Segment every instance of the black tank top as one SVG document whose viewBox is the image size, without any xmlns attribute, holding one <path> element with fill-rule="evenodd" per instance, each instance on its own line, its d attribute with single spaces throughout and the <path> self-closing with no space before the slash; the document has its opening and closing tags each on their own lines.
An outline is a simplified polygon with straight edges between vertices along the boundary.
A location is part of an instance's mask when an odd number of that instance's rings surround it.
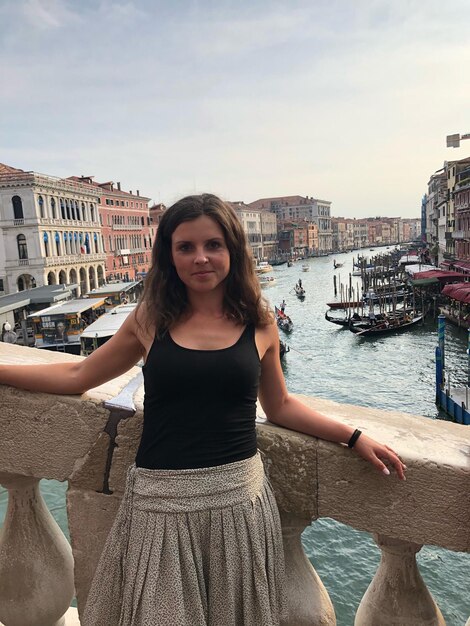
<svg viewBox="0 0 470 626">
<path fill-rule="evenodd" d="M 257 392 L 261 367 L 255 340 L 255 327 L 251 324 L 246 327 L 238 341 L 230 347 L 218 350 L 195 350 L 182 347 L 175 343 L 168 332 L 159 340 L 154 340 L 143 369 L 145 394 L 143 434 L 136 458 L 136 466 L 151 469 L 183 469 L 215 466 L 245 459 L 255 455 L 257 446 L 255 425 Z"/>
</svg>

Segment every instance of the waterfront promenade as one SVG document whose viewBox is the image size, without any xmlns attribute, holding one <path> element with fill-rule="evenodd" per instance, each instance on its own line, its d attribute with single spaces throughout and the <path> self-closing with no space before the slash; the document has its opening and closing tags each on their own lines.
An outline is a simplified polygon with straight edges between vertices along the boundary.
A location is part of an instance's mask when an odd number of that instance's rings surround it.
<svg viewBox="0 0 470 626">
<path fill-rule="evenodd" d="M 382 556 L 381 564 L 356 613 L 356 626 L 383 626 L 393 624 L 412 626 L 442 625 L 446 623 L 419 574 L 415 556 L 423 544 L 430 544 L 465 553 L 470 551 L 470 509 L 469 496 L 470 470 L 468 452 L 470 432 L 467 427 L 406 414 L 349 405 L 307 396 L 303 399 L 322 411 L 380 438 L 399 452 L 409 469 L 406 483 L 374 473 L 368 465 L 344 447 L 260 423 L 258 427 L 260 447 L 264 451 L 266 468 L 274 487 L 282 517 L 287 563 L 290 626 L 335 625 L 334 608 L 320 579 L 305 556 L 300 539 L 303 529 L 317 519 L 332 518 L 357 529 L 372 533 Z M 82 611 L 98 554 L 120 500 L 127 466 L 132 462 L 140 432 L 142 417 L 142 387 L 134 395 L 136 412 L 120 422 L 111 464 L 108 469 L 109 436 L 104 430 L 111 414 L 103 403 L 121 393 L 139 371 L 135 370 L 82 396 L 55 396 L 29 393 L 1 386 L 0 482 L 10 491 L 11 507 L 2 533 L 0 556 L 0 621 L 25 626 L 58 626 L 76 589 L 78 608 Z M 36 487 L 39 479 L 44 477 L 69 482 L 68 515 L 73 555 L 44 509 Z M 0 350 L 0 362 L 43 362 L 81 358 L 7 345 Z M 347 579 L 348 559 L 344 561 L 344 574 Z M 352 552 L 350 559 L 361 558 Z"/>
</svg>

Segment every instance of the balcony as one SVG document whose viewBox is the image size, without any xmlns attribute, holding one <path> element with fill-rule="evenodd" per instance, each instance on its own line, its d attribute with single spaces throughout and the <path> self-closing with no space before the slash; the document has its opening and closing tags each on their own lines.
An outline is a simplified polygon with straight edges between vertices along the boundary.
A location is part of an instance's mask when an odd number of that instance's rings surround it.
<svg viewBox="0 0 470 626">
<path fill-rule="evenodd" d="M 112 224 L 112 230 L 127 231 L 141 231 L 145 229 L 145 225 L 139 224 Z"/>
<path fill-rule="evenodd" d="M 453 239 L 464 240 L 470 240 L 470 230 L 456 230 L 451 233 Z"/>
<path fill-rule="evenodd" d="M 49 257 L 45 257 L 43 260 L 46 267 L 63 266 L 80 264 L 81 265 L 92 262 L 106 262 L 106 254 L 102 253 L 92 253 L 90 254 L 75 254 L 60 256 Z"/>
<path fill-rule="evenodd" d="M 470 551 L 470 529 L 467 506 L 470 471 L 467 455 L 469 427 L 405 414 L 338 404 L 330 401 L 303 397 L 309 405 L 380 438 L 397 450 L 408 466 L 408 481 L 385 479 L 345 447 L 286 430 L 267 423 L 258 425 L 259 444 L 281 513 L 285 547 L 290 626 L 318 625 L 335 626 L 334 610 L 324 586 L 302 550 L 300 535 L 306 526 L 324 516 L 372 533 L 383 557 L 371 587 L 365 594 L 356 615 L 356 626 L 387 626 L 394 624 L 413 626 L 445 626 L 443 619 L 420 576 L 415 555 L 425 543 L 463 552 Z M 0 437 L 0 482 L 9 491 L 10 507 L 0 539 L 0 619 L 6 624 L 23 624 L 26 614 L 28 626 L 58 625 L 76 589 L 79 611 L 83 610 L 95 566 L 122 495 L 127 467 L 132 463 L 141 431 L 143 391 L 137 376 L 142 372 L 138 368 L 81 396 L 54 396 L 1 387 Z M 72 547 L 66 542 L 47 511 L 37 488 L 42 476 L 68 482 L 68 517 Z M 76 357 L 4 344 L 0 356 L 1 363 L 39 363 L 80 359 Z M 104 405 L 118 395 L 132 398 L 138 410 L 129 409 L 117 426 L 116 449 L 109 426 L 118 417 Z M 8 586 L 1 581 L 15 581 Z"/>
</svg>

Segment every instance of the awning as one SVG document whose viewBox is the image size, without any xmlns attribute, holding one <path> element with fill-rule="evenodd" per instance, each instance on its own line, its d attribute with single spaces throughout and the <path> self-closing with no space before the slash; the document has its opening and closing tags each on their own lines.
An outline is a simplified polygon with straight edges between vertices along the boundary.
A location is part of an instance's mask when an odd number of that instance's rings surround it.
<svg viewBox="0 0 470 626">
<path fill-rule="evenodd" d="M 459 280 L 463 275 L 459 272 L 449 271 L 434 269 L 415 273 L 414 272 L 412 280 L 410 278 L 410 283 L 414 286 L 420 286 L 428 284 L 445 283 Z"/>
<path fill-rule="evenodd" d="M 462 283 L 456 283 L 445 285 L 442 291 L 442 294 L 455 300 L 466 303 L 470 303 L 470 282 Z"/>
<path fill-rule="evenodd" d="M 455 269 L 459 269 L 463 272 L 466 273 L 470 273 L 470 262 L 462 261 L 458 261 L 453 264 L 454 268 Z"/>
<path fill-rule="evenodd" d="M 418 263 L 420 264 L 413 264 L 405 266 L 405 272 L 413 277 L 416 273 L 431 270 L 435 270 L 436 268 L 435 266 L 428 264 L 424 264 Z"/>
<path fill-rule="evenodd" d="M 453 262 L 451 261 L 442 261 L 440 264 L 440 268 L 447 270 L 448 269 L 453 265 Z"/>
</svg>

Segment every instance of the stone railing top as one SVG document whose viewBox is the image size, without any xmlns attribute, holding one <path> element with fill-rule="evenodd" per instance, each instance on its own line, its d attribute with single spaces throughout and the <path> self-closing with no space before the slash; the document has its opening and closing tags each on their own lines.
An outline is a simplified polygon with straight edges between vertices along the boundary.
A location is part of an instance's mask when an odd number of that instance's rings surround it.
<svg viewBox="0 0 470 626">
<path fill-rule="evenodd" d="M 408 467 L 406 482 L 399 481 L 395 476 L 385 477 L 347 448 L 268 424 L 260 424 L 258 428 L 259 445 L 265 457 L 265 464 L 275 491 L 281 513 L 302 518 L 307 524 L 318 517 L 331 517 L 357 528 L 421 544 L 436 544 L 453 550 L 470 551 L 470 427 L 403 413 L 341 404 L 323 399 L 299 396 L 304 402 L 330 416 L 357 427 L 390 446 L 398 452 Z M 28 392 L 0 385 L 2 408 L 0 415 L 0 473 L 19 474 L 67 480 L 83 489 L 102 491 L 104 473 L 109 452 L 109 435 L 103 431 L 110 415 L 102 403 L 113 399 L 140 372 L 134 367 L 130 372 L 81 396 L 61 396 Z M 127 468 L 133 461 L 141 432 L 143 391 L 141 386 L 134 395 L 136 415 L 120 422 L 109 477 L 110 491 L 122 493 Z M 0 363 L 41 363 L 76 360 L 82 358 L 0 343 Z"/>
</svg>

